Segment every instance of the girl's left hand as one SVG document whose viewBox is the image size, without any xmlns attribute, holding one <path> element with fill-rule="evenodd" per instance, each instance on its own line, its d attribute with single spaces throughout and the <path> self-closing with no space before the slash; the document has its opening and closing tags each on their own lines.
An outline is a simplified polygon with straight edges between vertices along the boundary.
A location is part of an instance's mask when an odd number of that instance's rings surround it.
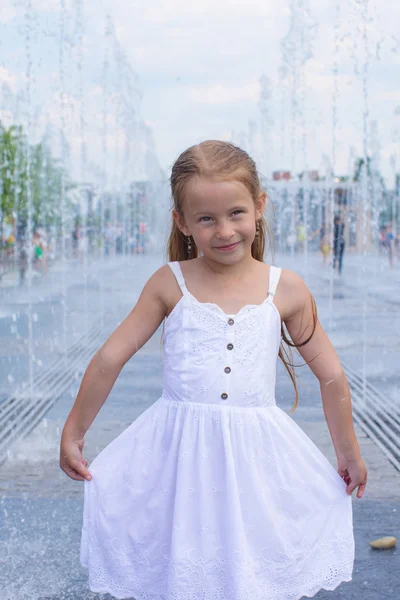
<svg viewBox="0 0 400 600">
<path fill-rule="evenodd" d="M 338 458 L 338 466 L 337 470 L 339 475 L 343 479 L 347 486 L 346 491 L 350 496 L 357 487 L 358 489 L 356 497 L 360 499 L 363 495 L 366 487 L 368 475 L 366 465 L 361 457 L 357 459 L 352 459 Z"/>
</svg>

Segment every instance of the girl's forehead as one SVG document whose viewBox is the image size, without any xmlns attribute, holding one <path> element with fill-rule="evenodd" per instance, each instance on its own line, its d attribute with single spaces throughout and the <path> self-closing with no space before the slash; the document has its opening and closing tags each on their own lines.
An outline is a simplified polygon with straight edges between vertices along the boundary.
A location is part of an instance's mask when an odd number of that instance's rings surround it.
<svg viewBox="0 0 400 600">
<path fill-rule="evenodd" d="M 224 204 L 229 205 L 232 203 L 254 203 L 250 193 L 243 183 L 235 180 L 229 181 L 216 180 L 201 178 L 193 178 L 187 185 L 184 202 L 187 208 L 192 211 L 205 208 L 214 208 L 223 206 Z"/>
</svg>

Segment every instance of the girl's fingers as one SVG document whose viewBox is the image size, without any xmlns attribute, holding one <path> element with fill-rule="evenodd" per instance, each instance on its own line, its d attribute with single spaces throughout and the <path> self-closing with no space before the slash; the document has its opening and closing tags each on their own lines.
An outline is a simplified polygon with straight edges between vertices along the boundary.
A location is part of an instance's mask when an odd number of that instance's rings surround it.
<svg viewBox="0 0 400 600">
<path fill-rule="evenodd" d="M 74 465 L 69 464 L 63 469 L 70 478 L 80 481 L 85 480 L 91 480 L 91 474 L 85 467 L 81 460 L 76 459 L 70 462 Z M 87 461 L 85 461 L 87 465 Z"/>
<path fill-rule="evenodd" d="M 360 499 L 363 495 L 366 487 L 366 483 L 362 483 L 360 484 L 352 482 L 350 482 L 347 486 L 346 491 L 350 496 L 357 487 L 358 489 L 356 497 Z"/>
<path fill-rule="evenodd" d="M 77 473 L 76 471 L 71 469 L 72 470 L 67 470 L 65 471 L 68 476 L 72 479 L 78 481 L 84 481 L 84 478 Z"/>
<path fill-rule="evenodd" d="M 352 482 L 350 482 L 347 486 L 346 491 L 348 495 L 351 495 L 356 488 L 357 486 L 357 484 L 355 484 Z"/>
<path fill-rule="evenodd" d="M 91 476 L 89 472 L 85 467 L 81 460 L 77 460 L 76 463 L 75 470 L 84 478 L 88 480 L 92 479 L 91 478 Z"/>
<path fill-rule="evenodd" d="M 364 483 L 359 485 L 356 497 L 359 498 L 361 498 L 363 496 L 366 486 L 366 484 Z"/>
</svg>

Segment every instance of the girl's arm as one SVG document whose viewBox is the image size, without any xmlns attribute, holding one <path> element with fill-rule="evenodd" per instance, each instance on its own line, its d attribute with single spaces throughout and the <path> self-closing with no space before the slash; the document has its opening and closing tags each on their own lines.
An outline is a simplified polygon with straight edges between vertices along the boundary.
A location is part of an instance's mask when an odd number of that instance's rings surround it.
<svg viewBox="0 0 400 600">
<path fill-rule="evenodd" d="M 82 458 L 83 440 L 84 436 L 107 398 L 120 372 L 127 361 L 147 342 L 157 329 L 167 314 L 167 308 L 162 291 L 168 284 L 168 267 L 164 266 L 155 273 L 147 282 L 133 310 L 112 334 L 98 351 L 92 359 L 83 377 L 76 399 L 64 426 L 61 441 L 60 466 L 73 479 L 81 480 L 89 476 L 89 472 L 82 466 L 88 463 Z"/>
<path fill-rule="evenodd" d="M 324 412 L 337 457 L 339 466 L 338 470 L 346 482 L 347 472 L 351 465 L 357 465 L 357 474 L 353 478 L 353 485 L 347 485 L 350 494 L 359 484 L 358 497 L 362 496 L 366 481 L 366 470 L 361 457 L 360 450 L 353 423 L 351 397 L 347 379 L 336 352 L 317 318 L 315 331 L 309 342 L 298 348 L 300 354 L 319 381 Z M 300 344 L 309 338 L 312 332 L 313 324 L 313 306 L 310 293 L 304 281 L 296 274 L 290 271 L 283 270 L 279 304 L 282 305 L 282 317 L 292 340 L 296 344 Z M 362 479 L 356 483 L 356 479 Z"/>
</svg>

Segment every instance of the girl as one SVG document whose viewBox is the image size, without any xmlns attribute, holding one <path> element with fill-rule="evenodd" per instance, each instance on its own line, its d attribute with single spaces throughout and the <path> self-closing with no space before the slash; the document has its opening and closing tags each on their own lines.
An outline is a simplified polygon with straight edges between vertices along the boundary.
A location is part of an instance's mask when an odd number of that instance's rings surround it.
<svg viewBox="0 0 400 600">
<path fill-rule="evenodd" d="M 357 498 L 363 497 L 367 475 L 353 427 L 349 388 L 337 355 L 318 321 L 314 302 L 303 280 L 294 273 L 262 263 L 267 225 L 263 217 L 266 194 L 262 191 L 254 162 L 244 151 L 226 142 L 208 141 L 188 149 L 177 160 L 172 168 L 173 225 L 169 241 L 170 262 L 158 270 L 148 281 L 134 309 L 92 359 L 63 430 L 60 455 L 61 467 L 72 479 L 86 480 L 80 562 L 89 569 L 90 590 L 125 598 L 161 600 L 292 600 L 315 595 L 321 588 L 332 589 L 352 577 L 354 554 L 351 495 L 357 487 Z M 98 455 L 88 469 L 82 454 L 85 434 L 107 397 L 122 367 L 152 335 L 164 321 L 164 384 L 161 398 Z M 320 382 L 323 406 L 338 459 L 337 472 L 290 416 L 276 406 L 274 391 L 277 355 L 286 360 L 280 345 L 282 338 L 295 345 Z M 280 329 L 284 322 L 290 338 Z"/>
</svg>

